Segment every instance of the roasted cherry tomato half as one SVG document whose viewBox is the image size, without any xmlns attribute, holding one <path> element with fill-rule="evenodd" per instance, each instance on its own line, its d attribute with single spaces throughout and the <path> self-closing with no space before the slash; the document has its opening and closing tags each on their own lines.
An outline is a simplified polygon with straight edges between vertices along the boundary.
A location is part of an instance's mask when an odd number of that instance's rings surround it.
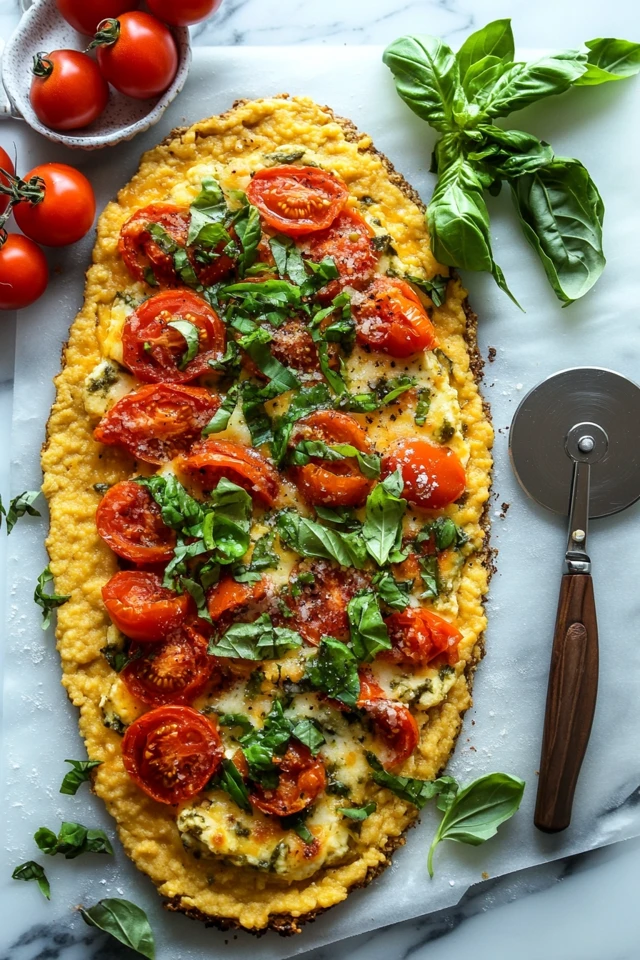
<svg viewBox="0 0 640 960">
<path fill-rule="evenodd" d="M 20 234 L 8 234 L 7 238 L 0 246 L 0 310 L 17 310 L 25 308 L 35 302 L 46 290 L 49 274 L 47 261 L 41 249 L 32 240 Z"/>
<path fill-rule="evenodd" d="M 287 235 L 295 237 L 328 228 L 343 208 L 348 197 L 347 185 L 338 177 L 317 168 L 290 166 L 286 165 L 259 170 L 252 179 L 247 189 L 247 199 L 257 208 L 268 225 Z"/>
<path fill-rule="evenodd" d="M 396 358 L 406 358 L 420 351 L 430 349 L 437 344 L 435 330 L 418 296 L 405 281 L 378 276 L 365 292 L 364 299 L 354 307 L 358 342 Z"/>
<path fill-rule="evenodd" d="M 344 287 L 351 287 L 357 290 L 363 290 L 371 281 L 379 258 L 372 245 L 374 232 L 359 214 L 344 208 L 328 229 L 306 236 L 302 243 L 302 250 L 313 260 L 319 262 L 326 257 L 332 258 L 340 274 L 340 278 L 332 281 L 318 292 L 318 297 L 324 302 L 332 299 L 339 294 Z"/>
<path fill-rule="evenodd" d="M 105 79 L 120 92 L 135 99 L 144 100 L 157 97 L 164 93 L 172 83 L 178 71 L 179 57 L 175 40 L 169 28 L 156 17 L 144 12 L 126 12 L 117 18 L 107 19 L 100 24 L 94 40 L 98 64 Z"/>
<path fill-rule="evenodd" d="M 188 457 L 181 458 L 177 468 L 205 491 L 212 491 L 223 477 L 247 490 L 252 497 L 268 507 L 272 507 L 279 493 L 279 476 L 272 464 L 256 450 L 235 442 L 208 438 L 194 446 Z"/>
<path fill-rule="evenodd" d="M 103 113 L 108 102 L 109 88 L 95 61 L 85 53 L 74 50 L 56 50 L 49 54 L 38 53 L 34 59 L 33 74 L 30 93 L 30 102 L 39 120 L 49 128 L 61 131 L 69 131 L 87 127 Z"/>
<path fill-rule="evenodd" d="M 122 755 L 126 772 L 140 788 L 156 801 L 168 804 L 177 804 L 193 797 L 202 790 L 221 764 L 225 752 L 217 727 L 212 720 L 188 706 L 164 705 L 145 713 L 128 727 L 122 742 Z"/>
<path fill-rule="evenodd" d="M 198 23 L 208 18 L 221 4 L 222 0 L 182 0 L 178 3 L 174 0 L 147 0 L 147 5 L 152 13 L 166 23 L 179 26 L 186 26 Z"/>
<path fill-rule="evenodd" d="M 292 741 L 283 757 L 274 757 L 274 761 L 279 769 L 279 782 L 277 788 L 269 790 L 255 784 L 250 795 L 250 801 L 264 813 L 279 816 L 288 816 L 302 811 L 312 804 L 326 786 L 326 777 L 324 765 L 321 759 L 312 755 L 308 747 Z"/>
<path fill-rule="evenodd" d="M 294 615 L 291 622 L 309 644 L 317 646 L 325 634 L 346 642 L 349 638 L 349 624 L 347 614 L 347 605 L 357 592 L 369 585 L 369 577 L 364 573 L 351 569 L 340 568 L 328 561 L 319 560 L 311 563 L 303 562 L 294 568 L 290 577 L 288 588 L 284 598 L 287 605 Z"/>
<path fill-rule="evenodd" d="M 240 583 L 229 577 L 225 577 L 212 587 L 207 594 L 208 609 L 211 619 L 215 622 L 226 615 L 231 614 L 252 603 L 257 603 L 266 596 L 266 587 L 263 579 L 255 583 L 250 584 Z"/>
<path fill-rule="evenodd" d="M 419 731 L 414 717 L 406 706 L 394 700 L 386 698 L 384 692 L 368 669 L 361 668 L 359 674 L 361 688 L 357 706 L 363 710 L 372 721 L 389 752 L 383 762 L 386 767 L 398 767 L 409 758 L 419 743 Z"/>
<path fill-rule="evenodd" d="M 34 196 L 34 200 L 23 200 L 14 207 L 14 217 L 21 231 L 37 243 L 54 247 L 69 245 L 78 241 L 87 234 L 93 225 L 96 209 L 95 196 L 91 184 L 79 170 L 62 163 L 46 163 L 31 170 L 24 178 L 25 182 L 36 179 L 43 182 L 35 189 L 39 199 Z"/>
<path fill-rule="evenodd" d="M 436 445 L 424 439 L 403 439 L 393 442 L 382 460 L 382 476 L 385 477 L 400 468 L 404 482 L 403 496 L 412 504 L 422 508 L 439 509 L 444 507 L 460 498 L 466 488 L 466 475 L 463 465 L 455 453 L 449 447 Z"/>
<path fill-rule="evenodd" d="M 298 317 L 291 317 L 280 326 L 269 331 L 273 337 L 268 347 L 275 358 L 308 381 L 313 380 L 324 380 L 317 349 L 307 325 Z M 244 367 L 249 375 L 261 380 L 267 379 L 254 362 L 245 353 L 244 358 Z M 336 369 L 339 364 L 339 347 L 337 343 L 327 342 L 329 367 Z M 320 325 L 321 330 L 336 318 L 329 316 Z"/>
<path fill-rule="evenodd" d="M 218 665 L 216 658 L 207 654 L 208 641 L 191 625 L 185 624 L 151 648 L 151 652 L 145 651 L 145 656 L 134 660 L 122 671 L 121 676 L 131 694 L 145 704 L 154 705 L 169 703 L 190 703 L 201 694 L 216 672 Z"/>
<path fill-rule="evenodd" d="M 118 556 L 137 564 L 152 564 L 166 562 L 171 559 L 177 540 L 176 532 L 165 525 L 162 519 L 160 508 L 145 486 L 133 481 L 123 481 L 110 488 L 99 504 L 96 515 L 96 523 L 99 535 Z"/>
<path fill-rule="evenodd" d="M 94 438 L 102 444 L 120 447 L 138 459 L 155 464 L 167 462 L 190 448 L 220 406 L 220 397 L 210 394 L 206 389 L 175 384 L 158 384 L 143 387 L 127 395 L 117 402 L 100 422 L 94 431 Z"/>
<path fill-rule="evenodd" d="M 77 31 L 88 36 L 93 36 L 96 32 L 100 23 L 107 18 L 116 18 L 124 13 L 137 9 L 139 5 L 138 0 L 56 0 L 57 8 L 64 19 Z"/>
<path fill-rule="evenodd" d="M 313 505 L 352 507 L 362 505 L 373 486 L 373 480 L 365 477 L 360 470 L 357 460 L 353 456 L 345 459 L 332 461 L 315 458 L 304 466 L 293 466 L 290 471 L 291 477 L 307 502 Z M 321 440 L 330 445 L 349 444 L 362 453 L 371 453 L 371 448 L 364 430 L 354 418 L 345 413 L 329 410 L 320 410 L 311 414 L 297 423 L 292 434 L 291 443 L 293 447 L 303 440 Z"/>
<path fill-rule="evenodd" d="M 429 610 L 409 607 L 405 611 L 393 613 L 386 621 L 393 650 L 384 652 L 381 656 L 406 665 L 424 665 L 438 658 L 450 665 L 455 665 L 459 659 L 458 646 L 462 638 L 460 631 L 453 624 Z"/>
<path fill-rule="evenodd" d="M 187 244 L 190 216 L 189 211 L 171 204 L 157 203 L 138 210 L 121 228 L 119 250 L 129 271 L 136 280 L 143 281 L 153 280 L 163 287 L 181 287 L 183 283 L 176 273 L 173 256 L 163 250 L 149 230 L 149 226 L 154 224 L 161 228 L 178 247 L 186 248 L 193 269 L 204 286 L 212 285 L 228 274 L 234 262 L 228 255 L 220 253 L 226 244 L 223 240 L 213 252 L 216 255 L 210 264 L 201 264 Z"/>
<path fill-rule="evenodd" d="M 10 181 L 9 177 L 13 175 L 15 171 L 13 162 L 6 151 L 0 146 L 0 170 L 4 170 L 9 176 L 6 176 L 0 173 L 0 187 L 6 188 L 10 188 Z M 0 216 L 5 212 L 9 205 L 10 200 L 9 196 L 0 194 Z"/>
<path fill-rule="evenodd" d="M 224 353 L 226 338 L 224 325 L 213 309 L 194 293 L 180 290 L 163 292 L 143 302 L 127 320 L 123 332 L 123 363 L 143 382 L 163 382 L 186 383 L 210 371 L 209 361 L 217 359 Z M 188 345 L 185 336 L 172 326 L 174 322 L 186 321 L 197 328 L 199 339 L 198 352 L 191 361 L 185 364 L 184 360 Z"/>
<path fill-rule="evenodd" d="M 162 586 L 162 579 L 155 573 L 133 570 L 117 572 L 102 589 L 103 600 L 109 616 L 118 629 L 128 637 L 139 642 L 156 642 L 162 640 L 167 634 L 176 629 L 185 621 L 192 607 L 192 601 L 188 594 L 180 595 Z"/>
</svg>

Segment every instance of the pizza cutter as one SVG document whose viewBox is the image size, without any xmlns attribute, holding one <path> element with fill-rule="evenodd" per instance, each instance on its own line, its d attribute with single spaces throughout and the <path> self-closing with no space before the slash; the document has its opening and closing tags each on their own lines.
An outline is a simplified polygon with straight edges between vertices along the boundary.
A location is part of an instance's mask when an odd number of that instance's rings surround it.
<svg viewBox="0 0 640 960">
<path fill-rule="evenodd" d="M 515 414 L 510 430 L 510 455 L 515 475 L 527 494 L 543 506 L 570 519 L 566 556 L 566 573 L 562 576 L 552 652 L 534 823 L 542 831 L 553 833 L 566 829 L 570 824 L 574 792 L 591 731 L 598 686 L 598 634 L 590 560 L 587 550 L 588 520 L 620 512 L 640 498 L 640 387 L 622 375 L 601 367 L 578 367 L 559 372 L 540 383 L 524 397 Z"/>
</svg>

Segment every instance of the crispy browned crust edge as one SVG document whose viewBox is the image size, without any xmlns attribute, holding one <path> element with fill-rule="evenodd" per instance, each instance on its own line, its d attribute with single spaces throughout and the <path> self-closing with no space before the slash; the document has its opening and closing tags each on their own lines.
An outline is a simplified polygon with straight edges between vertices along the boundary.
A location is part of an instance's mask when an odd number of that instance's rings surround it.
<svg viewBox="0 0 640 960">
<path fill-rule="evenodd" d="M 270 917 L 266 927 L 259 929 L 248 929 L 234 919 L 211 916 L 195 908 L 189 908 L 181 905 L 181 897 L 177 896 L 164 902 L 165 910 L 182 913 L 188 917 L 223 931 L 242 930 L 258 937 L 264 936 L 270 930 L 285 938 L 303 933 L 303 926 L 313 922 L 332 907 L 318 909 L 296 917 L 290 914 L 278 914 Z M 466 298 L 463 304 L 467 322 L 465 334 L 470 360 L 470 367 L 479 390 L 483 379 L 484 361 L 480 353 L 477 340 L 478 318 Z M 390 181 L 401 190 L 403 194 L 425 212 L 427 207 L 417 192 L 397 170 L 389 159 L 372 145 L 362 151 L 376 155 L 385 167 Z M 386 859 L 381 863 L 369 869 L 363 881 L 351 889 L 364 888 L 379 876 L 390 864 L 394 852 L 406 843 L 405 833 L 417 822 L 417 817 L 406 829 L 400 837 L 390 838 L 382 851 Z M 485 505 L 480 524 L 485 533 L 484 548 L 479 557 L 487 572 L 489 581 L 495 569 L 494 554 L 489 542 L 489 498 Z M 336 115 L 329 106 L 322 107 L 342 128 L 346 139 L 352 142 L 360 142 L 365 136 L 351 120 Z M 470 695 L 472 691 L 475 672 L 485 653 L 484 634 L 477 639 L 477 656 L 468 662 L 465 675 Z M 171 132 L 162 143 L 167 146 L 180 137 L 190 128 L 182 127 Z M 481 393 L 484 414 L 491 423 L 490 405 Z M 248 101 L 239 100 L 232 105 L 232 110 Z M 462 730 L 463 713 L 460 726 L 452 751 Z M 289 94 L 281 94 L 282 99 L 288 99 Z M 451 271 L 451 276 L 456 276 L 455 271 Z"/>
</svg>

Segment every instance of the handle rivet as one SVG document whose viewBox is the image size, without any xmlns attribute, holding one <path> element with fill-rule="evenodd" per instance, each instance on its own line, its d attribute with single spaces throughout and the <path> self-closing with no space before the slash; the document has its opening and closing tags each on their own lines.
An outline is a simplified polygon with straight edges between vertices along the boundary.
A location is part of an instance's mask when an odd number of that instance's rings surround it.
<svg viewBox="0 0 640 960">
<path fill-rule="evenodd" d="M 577 446 L 579 450 L 583 453 L 589 453 L 593 451 L 595 444 L 594 438 L 588 435 L 585 435 L 579 439 Z"/>
<path fill-rule="evenodd" d="M 572 539 L 577 543 L 583 543 L 586 537 L 585 531 L 581 529 L 578 529 L 572 532 Z"/>
</svg>

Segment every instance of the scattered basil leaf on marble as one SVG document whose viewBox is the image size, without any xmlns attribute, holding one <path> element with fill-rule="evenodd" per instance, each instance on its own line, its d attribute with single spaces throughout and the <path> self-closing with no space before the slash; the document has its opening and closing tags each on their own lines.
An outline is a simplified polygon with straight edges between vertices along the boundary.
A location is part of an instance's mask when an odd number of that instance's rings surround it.
<svg viewBox="0 0 640 960">
<path fill-rule="evenodd" d="M 12 878 L 16 880 L 27 881 L 35 880 L 39 888 L 43 895 L 47 900 L 51 900 L 51 894 L 50 885 L 44 870 L 41 865 L 34 861 L 27 861 L 27 862 L 15 868 L 12 874 Z"/>
<path fill-rule="evenodd" d="M 118 898 L 106 898 L 89 908 L 81 908 L 81 915 L 87 925 L 95 927 L 106 933 L 133 950 L 150 960 L 155 960 L 155 946 L 154 937 L 146 913 L 136 905 L 126 900 Z"/>
<path fill-rule="evenodd" d="M 81 824 L 72 822 L 62 822 L 58 836 L 48 828 L 42 827 L 37 830 L 34 836 L 34 840 L 41 851 L 48 855 L 63 854 L 66 859 L 73 859 L 85 853 L 100 853 L 113 855 L 113 849 L 109 840 L 104 831 L 97 829 L 88 829 Z"/>
<path fill-rule="evenodd" d="M 38 578 L 38 582 L 34 594 L 34 602 L 41 607 L 43 611 L 42 629 L 45 630 L 50 626 L 52 611 L 67 602 L 71 597 L 71 595 L 61 595 L 54 593 L 45 593 L 45 587 L 54 580 L 52 572 L 48 566 Z"/>
<path fill-rule="evenodd" d="M 177 365 L 179 370 L 184 371 L 187 367 L 195 358 L 198 354 L 200 347 L 200 331 L 197 325 L 187 320 L 177 320 L 171 321 L 166 325 L 176 330 L 182 336 L 186 343 L 186 347 Z"/>
<path fill-rule="evenodd" d="M 355 708 L 360 692 L 360 682 L 358 674 L 358 662 L 354 654 L 346 644 L 334 638 L 325 636 L 321 640 L 318 653 L 307 661 L 306 678 L 314 689 L 322 691 L 332 698 L 337 699 L 349 707 Z"/>
<path fill-rule="evenodd" d="M 75 795 L 82 783 L 91 781 L 91 771 L 101 765 L 102 761 L 79 761 L 67 759 L 65 762 L 71 765 L 72 769 L 67 772 L 64 777 L 59 792 L 66 795 Z"/>
<path fill-rule="evenodd" d="M 8 536 L 12 531 L 18 519 L 22 518 L 26 514 L 40 518 L 41 514 L 34 506 L 35 501 L 41 496 L 41 490 L 35 491 L 26 491 L 21 494 L 10 501 L 9 510 L 5 513 L 0 499 L 0 515 L 6 514 L 7 532 Z"/>
<path fill-rule="evenodd" d="M 338 808 L 338 812 L 342 814 L 346 818 L 361 822 L 365 820 L 375 812 L 377 808 L 377 804 L 375 802 L 371 802 L 361 807 Z"/>
<path fill-rule="evenodd" d="M 439 800 L 438 807 L 445 812 L 429 849 L 428 864 L 429 875 L 433 878 L 433 855 L 438 844 L 445 839 L 473 845 L 480 845 L 495 835 L 500 825 L 513 816 L 519 808 L 525 788 L 525 782 L 518 778 L 504 773 L 491 773 L 479 778 L 463 788 L 449 791 Z"/>
<path fill-rule="evenodd" d="M 205 789 L 220 789 L 227 793 L 236 804 L 239 807 L 249 813 L 252 813 L 252 807 L 249 798 L 249 793 L 241 773 L 237 768 L 231 759 L 224 758 L 222 762 L 220 771 L 209 781 Z M 248 725 L 252 728 L 252 724 Z"/>
<path fill-rule="evenodd" d="M 600 38 L 585 42 L 588 51 L 587 56 L 587 71 L 575 82 L 575 86 L 585 86 L 598 85 L 605 82 L 625 79 L 640 72 L 640 44 L 624 40 L 611 38 Z"/>
</svg>

